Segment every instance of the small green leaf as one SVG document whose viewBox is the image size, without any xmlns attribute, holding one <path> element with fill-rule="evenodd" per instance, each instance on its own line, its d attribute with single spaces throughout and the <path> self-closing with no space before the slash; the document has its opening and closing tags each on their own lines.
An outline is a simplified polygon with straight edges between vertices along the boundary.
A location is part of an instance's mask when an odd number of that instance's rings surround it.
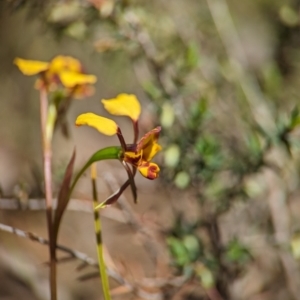
<svg viewBox="0 0 300 300">
<path fill-rule="evenodd" d="M 88 29 L 86 25 L 83 21 L 77 21 L 73 23 L 72 23 L 67 27 L 65 31 L 66 35 L 68 35 L 73 38 L 79 40 L 83 40 L 85 37 L 87 33 Z"/>
<path fill-rule="evenodd" d="M 297 10 L 296 10 L 291 7 L 287 5 L 283 5 L 280 9 L 279 11 L 279 15 L 281 20 L 284 24 L 288 26 L 293 27 L 299 24 L 299 18 Z"/>
<path fill-rule="evenodd" d="M 162 111 L 161 115 L 160 122 L 163 128 L 168 128 L 172 127 L 173 123 L 174 123 L 175 117 L 174 109 L 170 103 L 166 102 L 167 103 L 164 103 L 162 107 Z"/>
<path fill-rule="evenodd" d="M 188 48 L 186 54 L 186 61 L 187 67 L 194 68 L 198 65 L 199 61 L 199 51 L 198 47 L 196 43 L 190 43 L 188 46 Z"/>
<path fill-rule="evenodd" d="M 196 236 L 191 234 L 187 235 L 183 238 L 183 243 L 188 252 L 189 256 L 192 261 L 194 261 L 198 258 L 200 250 L 200 247 L 199 242 Z"/>
<path fill-rule="evenodd" d="M 234 239 L 230 241 L 227 247 L 226 253 L 226 257 L 228 261 L 235 262 L 243 264 L 249 261 L 251 257 L 251 255 L 247 248 L 243 245 L 235 238 Z"/>
<path fill-rule="evenodd" d="M 249 154 L 255 156 L 260 154 L 261 150 L 261 144 L 259 138 L 259 136 L 255 133 L 250 133 L 248 137 L 247 138 L 247 142 L 249 150 Z"/>
<path fill-rule="evenodd" d="M 143 85 L 142 84 L 144 90 L 152 99 L 156 100 L 162 97 L 162 94 L 160 90 L 155 84 L 150 81 L 146 81 L 148 82 L 144 82 Z"/>
<path fill-rule="evenodd" d="M 190 129 L 194 129 L 199 128 L 203 121 L 205 119 L 209 116 L 208 111 L 208 106 L 207 99 L 205 98 L 201 98 L 196 102 L 192 103 L 191 107 L 190 105 L 189 113 L 188 124 L 187 124 Z"/>
<path fill-rule="evenodd" d="M 176 144 L 172 144 L 165 150 L 164 154 L 164 158 L 166 166 L 173 168 L 177 166 L 179 162 L 180 158 L 181 150 L 180 152 L 180 147 Z"/>
<path fill-rule="evenodd" d="M 300 124 L 300 120 L 299 109 L 297 106 L 292 110 L 290 117 L 290 129 L 292 130 Z"/>
<path fill-rule="evenodd" d="M 275 97 L 279 94 L 283 87 L 282 88 L 283 82 L 283 78 L 279 67 L 276 62 L 273 61 L 268 63 L 262 69 L 262 73 L 264 81 L 264 87 L 268 95 L 272 96 L 270 97 Z"/>
<path fill-rule="evenodd" d="M 180 171 L 176 176 L 174 181 L 176 186 L 181 189 L 184 189 L 188 187 L 190 183 L 191 178 L 190 178 L 189 174 L 183 171 Z"/>
<path fill-rule="evenodd" d="M 171 253 L 175 261 L 176 265 L 180 266 L 184 266 L 189 263 L 190 263 L 188 252 L 182 241 L 180 239 L 170 236 L 172 237 L 168 237 L 167 242 L 168 245 Z"/>
</svg>

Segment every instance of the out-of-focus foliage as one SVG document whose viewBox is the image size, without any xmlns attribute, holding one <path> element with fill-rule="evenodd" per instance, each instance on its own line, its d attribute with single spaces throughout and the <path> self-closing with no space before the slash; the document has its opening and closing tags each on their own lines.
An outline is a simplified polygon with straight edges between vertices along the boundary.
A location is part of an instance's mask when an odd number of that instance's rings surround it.
<svg viewBox="0 0 300 300">
<path fill-rule="evenodd" d="M 164 151 L 162 158 L 164 165 L 161 178 L 165 186 L 184 190 L 199 210 L 196 222 L 191 222 L 185 200 L 179 199 L 183 212 L 178 213 L 178 221 L 167 237 L 167 244 L 175 269 L 190 278 L 197 277 L 206 289 L 215 288 L 224 299 L 229 299 L 231 286 L 255 259 L 250 243 L 243 243 L 244 225 L 250 229 L 246 232 L 264 236 L 267 244 L 284 248 L 287 254 L 293 253 L 295 258 L 299 259 L 298 238 L 292 238 L 292 228 L 299 228 L 299 219 L 292 218 L 285 203 L 281 211 L 288 220 L 286 232 L 278 233 L 277 224 L 282 218 L 270 206 L 269 212 L 259 214 L 260 204 L 258 200 L 267 202 L 266 184 L 271 192 L 274 183 L 259 179 L 269 170 L 282 180 L 286 199 L 299 191 L 299 126 L 300 122 L 299 105 L 300 45 L 299 30 L 300 22 L 298 1 L 229 1 L 223 0 L 191 1 L 120 1 L 106 0 L 40 1 L 12 0 L 7 2 L 13 10 L 28 6 L 30 13 L 37 17 L 60 38 L 69 37 L 87 43 L 110 63 L 119 55 L 127 58 L 145 95 L 150 101 L 152 110 L 158 113 L 155 123 L 161 123 Z M 248 207 L 250 216 L 235 218 L 226 230 L 238 234 L 226 239 L 222 234 L 225 230 L 221 228 L 223 218 L 231 214 L 240 204 Z M 278 234 L 285 234 L 287 244 L 280 244 L 282 240 L 275 239 Z M 283 264 L 284 271 L 288 276 L 290 270 Z M 291 290 L 289 299 L 294 299 Z M 39 15 L 34 13 L 38 7 Z"/>
</svg>

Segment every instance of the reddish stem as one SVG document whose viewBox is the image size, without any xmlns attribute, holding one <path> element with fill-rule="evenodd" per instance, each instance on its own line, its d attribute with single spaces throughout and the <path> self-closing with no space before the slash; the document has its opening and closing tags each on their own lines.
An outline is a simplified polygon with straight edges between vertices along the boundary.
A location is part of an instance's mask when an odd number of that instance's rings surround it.
<svg viewBox="0 0 300 300">
<path fill-rule="evenodd" d="M 51 141 L 47 138 L 46 133 L 47 120 L 48 112 L 48 100 L 46 88 L 42 88 L 40 92 L 40 106 L 41 124 L 42 136 L 43 148 L 44 170 L 45 193 L 46 203 L 46 210 L 48 233 L 49 238 L 50 266 L 50 284 L 51 300 L 57 300 L 56 272 L 56 257 L 55 242 L 53 238 L 52 213 L 52 181 L 51 162 L 52 158 Z"/>
<path fill-rule="evenodd" d="M 122 133 L 120 128 L 118 127 L 117 131 L 117 135 L 120 142 L 122 148 L 124 152 L 127 151 L 127 146 Z"/>
<path fill-rule="evenodd" d="M 136 144 L 138 139 L 139 133 L 138 121 L 133 121 L 134 138 L 134 142 L 132 143 Z"/>
</svg>

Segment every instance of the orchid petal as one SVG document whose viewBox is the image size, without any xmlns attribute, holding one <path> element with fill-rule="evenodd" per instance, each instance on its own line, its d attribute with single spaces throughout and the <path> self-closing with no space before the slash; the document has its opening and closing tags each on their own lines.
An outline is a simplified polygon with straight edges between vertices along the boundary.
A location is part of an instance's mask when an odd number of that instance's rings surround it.
<svg viewBox="0 0 300 300">
<path fill-rule="evenodd" d="M 60 77 L 62 83 L 65 87 L 72 88 L 77 85 L 92 84 L 96 82 L 97 80 L 96 76 L 79 73 L 71 71 L 63 71 L 59 73 L 59 77 Z"/>
<path fill-rule="evenodd" d="M 157 142 L 161 128 L 160 126 L 159 126 L 150 131 L 141 138 L 137 145 L 137 152 L 141 151 L 142 149 L 143 153 L 143 160 L 148 162 L 152 160 L 152 159 L 162 148 Z"/>
<path fill-rule="evenodd" d="M 31 60 L 27 60 L 19 58 L 15 58 L 14 63 L 20 70 L 23 74 L 28 76 L 35 75 L 47 70 L 49 67 L 49 63 L 40 61 Z"/>
<path fill-rule="evenodd" d="M 118 126 L 113 120 L 99 116 L 95 114 L 91 113 L 86 113 L 78 116 L 75 122 L 76 126 L 87 125 L 92 127 L 96 129 L 103 134 L 109 136 L 111 136 L 116 134 L 118 130 Z"/>
<path fill-rule="evenodd" d="M 116 98 L 110 99 L 103 99 L 102 102 L 105 108 L 110 114 L 115 115 L 122 116 L 126 116 L 130 117 L 133 121 L 137 121 L 140 115 L 141 111 L 141 106 L 135 95 L 131 94 L 126 94 L 122 93 L 124 94 L 119 94 Z"/>
<path fill-rule="evenodd" d="M 55 57 L 51 60 L 50 67 L 49 69 L 51 73 L 59 73 L 64 70 L 68 70 L 74 72 L 78 72 L 79 74 L 82 70 L 82 66 L 79 60 L 69 56 L 65 56 L 59 55 Z"/>
<path fill-rule="evenodd" d="M 151 180 L 153 180 L 159 177 L 159 173 L 160 169 L 157 164 L 149 162 L 145 162 L 139 166 L 138 169 L 142 176 L 143 176 Z"/>
</svg>

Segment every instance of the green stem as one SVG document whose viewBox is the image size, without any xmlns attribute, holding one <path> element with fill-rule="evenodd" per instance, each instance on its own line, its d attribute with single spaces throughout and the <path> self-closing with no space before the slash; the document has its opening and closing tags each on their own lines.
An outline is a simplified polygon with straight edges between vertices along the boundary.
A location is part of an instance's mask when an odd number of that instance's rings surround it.
<svg viewBox="0 0 300 300">
<path fill-rule="evenodd" d="M 106 268 L 103 255 L 102 229 L 101 222 L 101 221 L 98 210 L 94 210 L 94 224 L 96 237 L 97 247 L 97 252 L 99 267 L 99 273 L 103 291 L 104 297 L 105 300 L 111 300 L 109 285 L 108 277 L 106 272 Z M 94 208 L 96 208 L 98 204 L 97 188 L 96 183 L 96 168 L 95 164 L 91 166 L 91 168 L 92 188 L 93 192 L 93 198 Z"/>
<path fill-rule="evenodd" d="M 51 300 L 56 300 L 57 298 L 56 268 L 56 248 L 53 234 L 52 209 L 52 173 L 51 169 L 52 159 L 52 149 L 51 144 L 54 125 L 56 117 L 56 110 L 52 103 L 52 105 L 48 106 L 48 100 L 47 93 L 46 89 L 42 89 L 40 93 L 40 105 L 41 123 L 41 127 L 43 146 L 44 172 L 45 191 L 47 223 L 49 240 L 50 264 L 50 290 Z"/>
</svg>

